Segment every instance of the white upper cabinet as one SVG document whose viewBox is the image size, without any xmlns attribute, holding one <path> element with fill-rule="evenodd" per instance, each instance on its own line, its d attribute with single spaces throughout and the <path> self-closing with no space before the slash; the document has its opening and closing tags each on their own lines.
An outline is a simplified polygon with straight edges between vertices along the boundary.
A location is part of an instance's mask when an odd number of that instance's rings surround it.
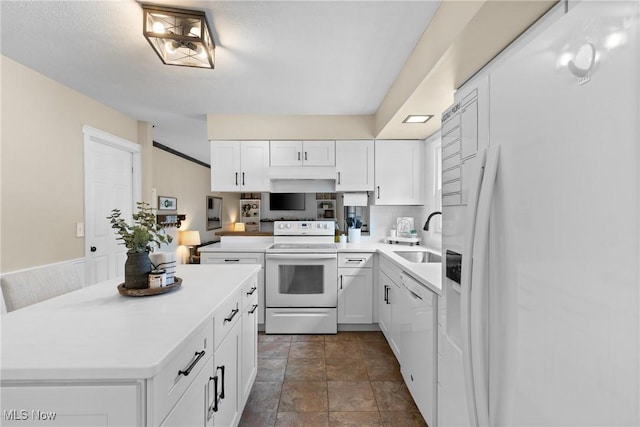
<svg viewBox="0 0 640 427">
<path fill-rule="evenodd" d="M 335 145 L 336 149 L 336 191 L 374 191 L 374 140 L 338 140 Z"/>
<path fill-rule="evenodd" d="M 374 199 L 376 205 L 424 205 L 423 185 L 424 179 L 424 140 L 375 140 L 375 194 Z"/>
<path fill-rule="evenodd" d="M 335 141 L 270 141 L 270 166 L 335 166 Z"/>
<path fill-rule="evenodd" d="M 269 171 L 269 141 L 210 141 L 211 153 L 211 191 L 238 191 L 265 192 L 270 190 Z"/>
</svg>

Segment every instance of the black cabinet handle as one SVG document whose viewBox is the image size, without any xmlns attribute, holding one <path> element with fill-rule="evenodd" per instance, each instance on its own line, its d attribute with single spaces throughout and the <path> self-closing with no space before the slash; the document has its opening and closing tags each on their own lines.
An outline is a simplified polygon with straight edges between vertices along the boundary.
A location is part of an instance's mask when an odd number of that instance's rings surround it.
<svg viewBox="0 0 640 427">
<path fill-rule="evenodd" d="M 380 199 L 380 186 L 377 186 L 378 193 L 377 198 L 378 199 Z"/>
<path fill-rule="evenodd" d="M 225 397 L 225 385 L 224 387 L 225 381 L 225 367 L 223 364 L 222 366 L 218 366 L 216 369 L 216 374 L 219 369 L 221 372 L 221 386 L 220 399 L 224 399 Z"/>
<path fill-rule="evenodd" d="M 341 184 L 341 172 L 337 172 L 338 176 L 338 184 Z"/>
<path fill-rule="evenodd" d="M 97 250 L 98 249 L 94 246 L 91 246 L 90 249 L 91 252 L 96 252 Z"/>
<path fill-rule="evenodd" d="M 205 354 L 204 350 L 200 352 L 195 352 L 195 358 L 187 368 L 186 370 L 179 370 L 178 375 L 181 375 L 188 376 L 192 370 L 195 366 Z"/>
<path fill-rule="evenodd" d="M 297 152 L 297 160 L 300 161 L 301 159 L 301 153 L 299 152 Z"/>
<path fill-rule="evenodd" d="M 248 296 L 254 294 L 257 289 L 256 287 L 252 287 L 250 291 L 245 294 Z"/>
<path fill-rule="evenodd" d="M 389 286 L 384 285 L 384 299 L 387 304 L 390 304 L 389 299 Z"/>
<path fill-rule="evenodd" d="M 307 161 L 308 160 L 307 156 L 307 152 L 305 150 L 304 155 L 304 160 Z"/>
<path fill-rule="evenodd" d="M 228 317 L 225 318 L 223 323 L 229 322 L 236 316 L 239 311 L 239 309 L 233 309 L 231 313 Z"/>
<path fill-rule="evenodd" d="M 343 275 L 340 275 L 340 289 L 343 289 Z"/>
<path fill-rule="evenodd" d="M 245 183 L 245 174 L 246 173 L 242 172 L 242 184 L 244 187 Z"/>
<path fill-rule="evenodd" d="M 252 314 L 256 311 L 256 310 L 258 307 L 257 303 L 256 305 L 255 303 L 252 307 L 252 309 L 247 313 Z"/>
<path fill-rule="evenodd" d="M 240 261 L 239 259 L 226 259 L 224 260 L 226 264 L 226 262 L 232 262 L 236 263 Z"/>
<path fill-rule="evenodd" d="M 213 412 L 217 412 L 217 401 L 216 397 L 217 393 L 217 376 L 209 377 L 206 390 L 206 395 L 207 417 L 207 421 L 209 421 L 213 415 Z M 214 396 L 213 403 L 210 403 L 209 392 L 209 383 L 214 380 Z"/>
<path fill-rule="evenodd" d="M 235 184 L 237 187 L 238 183 L 238 174 L 236 171 L 235 176 Z"/>
<path fill-rule="evenodd" d="M 218 405 L 219 401 L 218 396 L 218 377 L 217 375 L 213 377 L 210 377 L 209 381 L 213 380 L 214 382 L 214 401 L 212 406 L 209 411 L 216 412 L 218 411 Z"/>
</svg>

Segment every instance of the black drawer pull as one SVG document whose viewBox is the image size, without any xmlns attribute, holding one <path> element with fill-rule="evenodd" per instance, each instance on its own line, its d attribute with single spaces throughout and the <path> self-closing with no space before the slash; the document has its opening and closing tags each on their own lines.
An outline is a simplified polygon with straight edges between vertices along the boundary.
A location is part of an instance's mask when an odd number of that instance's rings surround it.
<svg viewBox="0 0 640 427">
<path fill-rule="evenodd" d="M 259 305 L 255 304 L 253 305 L 251 310 L 249 310 L 248 314 L 253 314 L 256 310 L 259 307 L 257 306 Z"/>
<path fill-rule="evenodd" d="M 246 293 L 247 296 L 251 295 L 255 294 L 254 293 L 257 289 L 257 287 L 252 287 L 250 291 Z"/>
<path fill-rule="evenodd" d="M 188 376 L 192 370 L 195 366 L 205 354 L 205 350 L 200 351 L 202 352 L 195 352 L 195 358 L 187 368 L 186 370 L 179 370 L 178 375 L 181 375 Z"/>
<path fill-rule="evenodd" d="M 240 260 L 236 258 L 237 259 L 224 259 L 225 262 L 240 262 Z"/>
<path fill-rule="evenodd" d="M 236 315 L 239 311 L 239 309 L 233 309 L 231 313 L 228 317 L 225 318 L 223 323 L 230 322 Z"/>
</svg>

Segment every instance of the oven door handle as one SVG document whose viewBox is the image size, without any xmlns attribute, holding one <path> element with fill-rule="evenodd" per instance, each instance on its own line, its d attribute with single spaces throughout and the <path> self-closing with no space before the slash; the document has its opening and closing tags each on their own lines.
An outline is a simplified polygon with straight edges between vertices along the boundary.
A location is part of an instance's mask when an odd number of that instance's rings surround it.
<svg viewBox="0 0 640 427">
<path fill-rule="evenodd" d="M 267 254 L 266 257 L 268 259 L 275 259 L 284 260 L 282 259 L 291 260 L 306 260 L 329 259 L 337 259 L 337 254 L 335 253 L 322 254 L 314 253 L 306 253 L 304 254 Z"/>
</svg>

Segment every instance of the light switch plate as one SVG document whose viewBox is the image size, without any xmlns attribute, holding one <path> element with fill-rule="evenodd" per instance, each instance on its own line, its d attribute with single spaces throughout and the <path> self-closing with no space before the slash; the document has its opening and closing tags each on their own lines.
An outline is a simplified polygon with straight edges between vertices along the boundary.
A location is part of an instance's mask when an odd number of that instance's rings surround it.
<svg viewBox="0 0 640 427">
<path fill-rule="evenodd" d="M 77 222 L 76 225 L 76 237 L 84 237 L 84 223 L 82 222 Z"/>
</svg>

